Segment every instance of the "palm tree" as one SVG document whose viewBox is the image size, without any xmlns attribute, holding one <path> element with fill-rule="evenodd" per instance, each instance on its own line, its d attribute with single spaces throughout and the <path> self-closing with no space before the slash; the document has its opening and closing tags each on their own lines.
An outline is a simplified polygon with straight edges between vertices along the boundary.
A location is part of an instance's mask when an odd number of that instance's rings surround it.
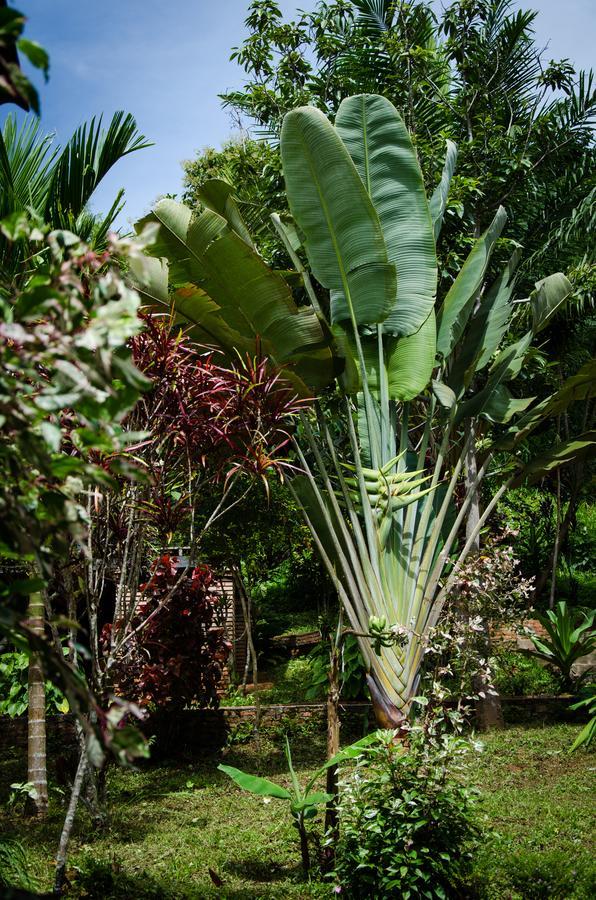
<svg viewBox="0 0 596 900">
<path fill-rule="evenodd" d="M 436 301 L 438 275 L 436 247 L 455 161 L 455 147 L 449 144 L 442 178 L 429 201 L 417 157 L 403 120 L 389 101 L 373 94 L 344 99 L 333 126 L 321 112 L 309 106 L 287 114 L 280 141 L 292 224 L 275 220 L 313 307 L 296 309 L 280 275 L 268 269 L 251 245 L 230 188 L 215 201 L 213 191 L 203 191 L 204 211 L 197 215 L 171 200 L 160 201 L 148 219 L 159 225 L 151 277 L 144 292 L 155 303 L 174 306 L 181 320 L 192 323 L 197 338 L 217 343 L 230 353 L 263 343 L 263 348 L 308 396 L 336 379 L 344 409 L 322 405 L 304 419 L 294 445 L 301 470 L 290 482 L 324 562 L 335 583 L 368 668 L 370 690 L 380 723 L 396 727 L 408 713 L 421 678 L 425 645 L 476 537 L 506 489 L 591 450 L 594 433 L 582 435 L 523 465 L 516 452 L 529 433 L 575 400 L 593 395 L 595 366 L 591 363 L 545 400 L 515 396 L 508 386 L 520 372 L 531 342 L 569 295 L 571 285 L 560 272 L 538 283 L 530 299 L 531 327 L 516 341 L 506 339 L 514 312 L 515 271 L 520 257 L 515 254 L 493 284 L 485 285 L 490 258 L 508 217 L 502 208 L 476 242 L 440 305 Z M 459 539 L 472 499 L 488 476 L 499 487 L 469 534 Z M 457 500 L 470 448 L 478 450 L 478 469 L 465 496 Z"/>
<path fill-rule="evenodd" d="M 99 184 L 115 163 L 131 153 L 151 145 L 138 130 L 133 116 L 120 111 L 114 114 L 107 129 L 103 129 L 101 117 L 79 126 L 63 149 L 53 146 L 53 135 L 46 135 L 41 130 L 40 120 L 33 116 L 25 118 L 19 127 L 14 115 L 9 115 L 0 134 L 0 218 L 17 236 L 20 217 L 32 216 L 39 224 L 72 231 L 96 249 L 102 248 L 109 229 L 123 207 L 123 190 L 119 191 L 111 207 L 104 216 L 95 216 L 88 211 L 88 203 Z M 23 264 L 29 255 L 29 249 L 22 241 L 17 247 L 0 234 L 0 272 L 5 289 L 15 277 L 26 278 L 32 267 Z"/>
</svg>

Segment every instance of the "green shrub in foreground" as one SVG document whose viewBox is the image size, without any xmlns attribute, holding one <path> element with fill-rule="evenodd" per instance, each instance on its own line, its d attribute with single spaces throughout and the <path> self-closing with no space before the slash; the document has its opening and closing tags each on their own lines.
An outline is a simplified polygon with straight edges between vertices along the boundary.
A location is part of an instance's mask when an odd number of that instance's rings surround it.
<svg viewBox="0 0 596 900">
<path fill-rule="evenodd" d="M 399 898 L 403 900 L 473 896 L 468 892 L 462 893 L 480 832 L 474 813 L 474 792 L 460 781 L 464 757 L 470 746 L 468 742 L 446 734 L 429 736 L 422 728 L 414 728 L 410 733 L 407 747 L 396 740 L 394 732 L 379 732 L 379 741 L 368 749 L 342 781 L 340 788 L 340 836 L 336 851 L 335 875 L 341 896 L 353 898 Z"/>
</svg>

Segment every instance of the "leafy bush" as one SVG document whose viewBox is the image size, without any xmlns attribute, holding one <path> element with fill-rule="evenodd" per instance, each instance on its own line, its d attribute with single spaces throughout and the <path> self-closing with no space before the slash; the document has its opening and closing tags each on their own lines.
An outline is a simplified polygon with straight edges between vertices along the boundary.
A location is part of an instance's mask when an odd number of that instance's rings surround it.
<svg viewBox="0 0 596 900">
<path fill-rule="evenodd" d="M 542 694 L 558 694 L 561 689 L 561 681 L 551 669 L 542 665 L 533 657 L 514 650 L 502 650 L 490 659 L 494 685 L 500 694 L 519 696 Z"/>
<path fill-rule="evenodd" d="M 460 738 L 447 735 L 431 736 L 422 728 L 411 729 L 407 745 L 398 742 L 394 732 L 379 732 L 379 740 L 362 755 L 351 773 L 340 782 L 340 836 L 336 851 L 336 877 L 343 895 L 352 898 L 445 898 L 452 895 L 464 884 L 479 833 L 473 810 L 473 792 L 460 781 L 462 758 L 470 745 Z"/>
<path fill-rule="evenodd" d="M 577 507 L 575 528 L 570 531 L 568 542 L 569 546 L 565 558 L 569 557 L 569 567 L 576 571 L 587 572 L 593 572 L 596 553 L 596 504 L 584 502 Z"/>
<path fill-rule="evenodd" d="M 124 645 L 123 656 L 116 661 L 115 686 L 119 693 L 144 705 L 179 707 L 197 703 L 201 706 L 216 706 L 218 702 L 217 690 L 231 646 L 224 636 L 224 629 L 218 615 L 222 605 L 222 599 L 210 589 L 212 575 L 207 566 L 198 566 L 184 574 L 178 567 L 176 558 L 164 554 L 154 562 L 150 582 L 140 587 L 144 598 L 138 603 L 132 625 L 133 641 Z M 106 624 L 102 633 L 102 645 L 108 648 L 112 627 Z"/>
<path fill-rule="evenodd" d="M 8 652 L 0 655 L 0 715 L 6 715 L 13 717 L 24 714 L 28 706 L 28 673 L 29 659 L 26 653 L 20 652 Z M 46 696 L 46 709 L 49 714 L 56 713 L 66 713 L 69 709 L 69 704 L 61 691 L 50 682 L 46 682 L 45 686 Z"/>
<path fill-rule="evenodd" d="M 334 602 L 334 593 L 328 578 L 316 553 L 309 545 L 310 537 L 295 533 L 291 556 L 267 572 L 267 577 L 254 585 L 253 594 L 258 610 L 257 630 L 260 643 L 265 642 L 275 635 L 314 631 L 317 627 L 318 615 L 326 608 L 328 601 Z M 298 544 L 298 538 L 302 540 L 302 544 Z"/>
<path fill-rule="evenodd" d="M 340 670 L 340 683 L 341 695 L 343 699 L 356 699 L 368 696 L 366 684 L 366 671 L 359 648 L 357 638 L 349 633 L 344 640 L 342 648 Z M 318 699 L 326 696 L 328 686 L 329 656 L 329 644 L 322 640 L 311 652 L 308 657 L 311 667 L 310 681 L 305 684 L 306 689 L 303 695 L 307 700 Z"/>
</svg>

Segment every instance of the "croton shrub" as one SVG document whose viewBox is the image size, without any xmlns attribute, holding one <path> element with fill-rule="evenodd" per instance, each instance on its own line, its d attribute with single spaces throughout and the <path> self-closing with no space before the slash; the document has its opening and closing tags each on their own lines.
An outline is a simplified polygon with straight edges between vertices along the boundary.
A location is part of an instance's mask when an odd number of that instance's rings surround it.
<svg viewBox="0 0 596 900">
<path fill-rule="evenodd" d="M 212 572 L 205 564 L 186 569 L 180 568 L 178 557 L 165 554 L 153 561 L 149 580 L 140 587 L 141 598 L 136 607 L 134 617 L 127 629 L 129 636 L 113 666 L 112 685 L 116 694 L 132 699 L 145 708 L 183 708 L 189 706 L 218 706 L 217 690 L 232 646 L 225 636 L 223 621 L 225 601 L 214 588 Z M 103 628 L 102 641 L 107 649 L 113 625 L 109 624 Z"/>
</svg>

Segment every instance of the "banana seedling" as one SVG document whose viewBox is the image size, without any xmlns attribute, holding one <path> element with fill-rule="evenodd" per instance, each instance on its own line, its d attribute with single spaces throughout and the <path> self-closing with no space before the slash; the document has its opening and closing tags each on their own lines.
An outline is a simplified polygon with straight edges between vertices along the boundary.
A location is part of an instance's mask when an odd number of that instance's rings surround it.
<svg viewBox="0 0 596 900">
<path fill-rule="evenodd" d="M 292 762 L 291 751 L 287 735 L 285 739 L 285 752 L 292 788 L 286 788 L 262 777 L 251 775 L 231 766 L 221 764 L 217 767 L 243 789 L 264 798 L 282 799 L 289 802 L 294 825 L 299 833 L 302 863 L 306 875 L 310 869 L 310 857 L 305 823 L 315 817 L 320 806 L 327 803 L 333 799 L 332 794 L 314 789 L 317 781 L 329 768 L 360 755 L 375 739 L 377 733 L 373 733 L 340 751 L 316 771 L 303 788 L 300 784 Z"/>
</svg>

